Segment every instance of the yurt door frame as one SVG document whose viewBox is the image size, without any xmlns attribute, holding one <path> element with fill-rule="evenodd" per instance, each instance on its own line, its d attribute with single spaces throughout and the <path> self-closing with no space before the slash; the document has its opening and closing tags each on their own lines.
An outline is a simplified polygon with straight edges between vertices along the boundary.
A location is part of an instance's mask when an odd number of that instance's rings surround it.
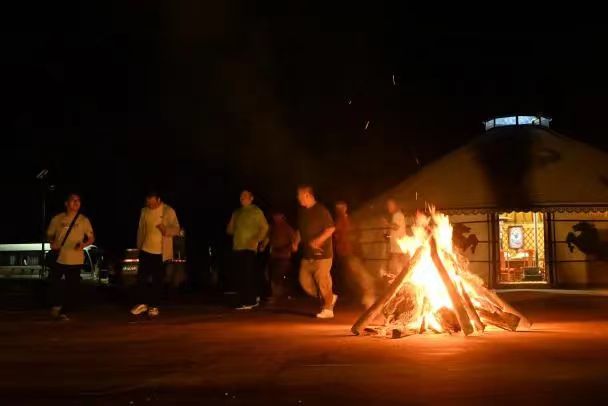
<svg viewBox="0 0 608 406">
<path fill-rule="evenodd" d="M 502 288 L 547 288 L 552 286 L 553 279 L 551 228 L 550 214 L 538 212 L 505 212 L 492 214 L 490 218 L 492 238 L 494 242 L 492 251 L 493 273 L 490 278 L 492 286 Z"/>
</svg>

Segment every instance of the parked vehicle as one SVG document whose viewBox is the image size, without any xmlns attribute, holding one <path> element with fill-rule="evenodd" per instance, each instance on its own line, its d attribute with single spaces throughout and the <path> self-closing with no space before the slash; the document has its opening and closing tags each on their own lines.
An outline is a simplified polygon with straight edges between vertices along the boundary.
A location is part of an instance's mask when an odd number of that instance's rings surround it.
<svg viewBox="0 0 608 406">
<path fill-rule="evenodd" d="M 126 249 L 120 261 L 120 265 L 115 270 L 116 272 L 111 275 L 110 278 L 112 284 L 121 285 L 130 285 L 134 284 L 136 278 L 139 260 L 139 250 L 134 248 L 130 249 Z"/>
<path fill-rule="evenodd" d="M 167 282 L 173 285 L 179 285 L 185 281 L 186 277 L 186 269 L 185 240 L 183 234 L 174 238 L 174 258 L 167 263 Z M 120 264 L 119 270 L 110 276 L 111 283 L 126 285 L 131 285 L 135 283 L 138 270 L 139 260 L 139 250 L 135 248 L 130 248 L 125 250 Z"/>
<path fill-rule="evenodd" d="M 45 277 L 42 273 L 41 259 L 42 243 L 27 243 L 25 244 L 0 244 L 0 278 L 7 279 L 39 279 Z M 50 244 L 46 243 L 44 249 L 45 255 L 50 249 Z"/>
<path fill-rule="evenodd" d="M 26 243 L 24 244 L 0 244 L 0 278 L 7 279 L 45 279 L 48 275 L 48 267 L 43 268 L 41 260 L 42 247 L 42 243 Z M 104 251 L 97 246 L 92 245 L 84 248 L 85 259 L 81 273 L 81 279 L 89 281 L 94 281 L 98 283 L 107 283 L 109 274 L 106 262 L 104 259 Z M 44 243 L 44 256 L 50 251 L 50 244 Z"/>
</svg>

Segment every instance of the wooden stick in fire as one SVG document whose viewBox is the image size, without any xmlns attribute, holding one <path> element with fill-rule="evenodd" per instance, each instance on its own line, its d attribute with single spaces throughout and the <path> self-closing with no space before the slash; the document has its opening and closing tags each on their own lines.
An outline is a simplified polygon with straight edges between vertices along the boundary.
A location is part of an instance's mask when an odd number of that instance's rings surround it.
<svg viewBox="0 0 608 406">
<path fill-rule="evenodd" d="M 413 269 L 422 257 L 424 250 L 424 243 L 416 250 L 407 267 L 406 267 L 399 273 L 383 296 L 382 296 L 368 309 L 363 313 L 352 327 L 351 330 L 355 335 L 359 335 L 363 329 L 367 326 L 369 322 L 375 318 L 387 302 L 395 296 L 405 280 L 411 269 Z"/>
<path fill-rule="evenodd" d="M 532 324 L 525 316 L 502 299 L 493 291 L 489 289 L 484 286 L 477 286 L 473 284 L 468 285 L 475 290 L 480 297 L 481 297 L 494 308 L 494 311 L 498 311 L 512 314 L 517 316 L 520 320 L 519 324 L 527 329 L 531 328 Z"/>
<path fill-rule="evenodd" d="M 473 304 L 461 281 L 460 285 L 460 289 L 462 293 L 463 301 L 465 308 L 469 317 L 473 321 L 475 328 L 475 330 L 479 332 L 484 332 L 485 326 L 481 321 L 479 315 L 475 309 Z"/>
<path fill-rule="evenodd" d="M 444 284 L 454 307 L 455 314 L 463 332 L 466 336 L 472 334 L 474 330 L 468 315 L 462 302 L 460 295 L 440 257 L 436 241 L 434 237 L 430 238 L 431 253 L 431 257 Z"/>
<path fill-rule="evenodd" d="M 520 318 L 520 324 L 527 328 L 531 328 L 532 324 L 526 317 L 514 308 L 499 297 L 495 292 L 488 290 L 488 295 L 496 302 L 502 305 L 502 311 L 513 314 Z"/>
<path fill-rule="evenodd" d="M 531 328 L 532 324 L 525 316 L 503 300 L 494 292 L 484 286 L 471 283 L 468 285 L 477 292 L 477 294 L 483 297 L 493 306 L 502 311 L 514 314 L 520 318 L 520 324 L 526 328 Z M 453 265 L 459 267 L 461 277 L 466 277 L 467 273 L 462 270 L 458 261 L 454 255 L 450 253 L 447 253 Z"/>
<path fill-rule="evenodd" d="M 499 310 L 495 312 L 489 312 L 480 308 L 479 314 L 483 321 L 487 323 L 503 329 L 512 331 L 516 331 L 519 324 L 521 320 L 517 315 L 511 313 L 503 312 Z"/>
</svg>

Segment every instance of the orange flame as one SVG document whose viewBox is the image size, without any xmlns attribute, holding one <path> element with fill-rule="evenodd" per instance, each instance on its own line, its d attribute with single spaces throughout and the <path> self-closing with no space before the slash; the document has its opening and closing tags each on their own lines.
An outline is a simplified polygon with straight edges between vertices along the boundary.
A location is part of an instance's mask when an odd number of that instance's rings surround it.
<svg viewBox="0 0 608 406">
<path fill-rule="evenodd" d="M 429 216 L 419 212 L 416 216 L 415 223 L 412 227 L 412 235 L 404 237 L 398 241 L 400 247 L 403 252 L 412 256 L 417 249 L 421 247 L 424 251 L 423 256 L 411 270 L 404 282 L 416 287 L 416 296 L 418 301 L 425 301 L 429 303 L 418 318 L 413 320 L 408 324 L 408 328 L 416 329 L 422 325 L 426 328 L 430 328 L 441 333 L 443 329 L 437 317 L 437 311 L 443 308 L 454 310 L 454 305 L 431 257 L 429 241 L 429 237 L 433 237 L 441 251 L 449 254 L 454 258 L 458 257 L 453 250 L 452 235 L 453 229 L 447 215 L 439 213 L 431 206 Z M 444 263 L 451 265 L 446 267 L 450 277 L 457 287 L 463 286 L 471 296 L 475 296 L 474 289 L 466 289 L 468 282 L 459 277 L 454 265 L 444 259 Z M 417 305 L 424 307 L 424 302 Z"/>
<path fill-rule="evenodd" d="M 487 325 L 515 332 L 520 325 L 528 328 L 532 325 L 524 316 L 484 286 L 482 279 L 468 271 L 468 262 L 465 257 L 455 251 L 452 241 L 453 230 L 448 216 L 437 212 L 430 206 L 428 215 L 418 212 L 410 235 L 406 236 L 398 241 L 401 250 L 410 256 L 410 263 L 397 275 L 393 275 L 393 282 L 384 295 L 362 314 L 352 328 L 353 333 L 360 334 L 363 328 L 382 311 L 385 318 L 384 325 L 370 330 L 372 334 L 389 334 L 394 337 L 428 331 L 453 333 L 460 331 L 466 335 L 476 332 L 483 332 Z"/>
</svg>

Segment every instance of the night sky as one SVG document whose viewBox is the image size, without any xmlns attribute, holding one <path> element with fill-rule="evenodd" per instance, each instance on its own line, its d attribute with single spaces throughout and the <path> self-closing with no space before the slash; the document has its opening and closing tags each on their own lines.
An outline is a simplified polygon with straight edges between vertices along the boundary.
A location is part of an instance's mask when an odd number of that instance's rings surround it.
<svg viewBox="0 0 608 406">
<path fill-rule="evenodd" d="M 8 213 L 0 233 L 0 242 L 39 241 L 41 195 L 34 176 L 45 167 L 58 190 L 50 195 L 49 210 L 60 210 L 65 190 L 82 191 L 85 211 L 96 229 L 100 245 L 112 248 L 132 247 L 144 191 L 154 186 L 164 193 L 166 201 L 175 207 L 194 246 L 224 242 L 223 229 L 231 211 L 238 205 L 238 191 L 244 187 L 252 189 L 263 209 L 281 209 L 292 215 L 295 208 L 295 186 L 302 181 L 316 185 L 320 199 L 329 205 L 341 198 L 356 206 L 403 179 L 427 163 L 482 133 L 481 120 L 497 115 L 543 113 L 553 118 L 553 129 L 606 150 L 608 145 L 603 122 L 607 97 L 606 36 L 588 24 L 508 25 L 488 31 L 489 24 L 462 23 L 454 27 L 439 23 L 422 24 L 414 11 L 390 7 L 306 10 L 294 5 L 253 6 L 253 2 L 169 2 L 127 1 L 37 5 L 36 14 L 25 9 L 15 14 L 4 53 L 5 109 L 1 169 L 3 213 Z"/>
</svg>

